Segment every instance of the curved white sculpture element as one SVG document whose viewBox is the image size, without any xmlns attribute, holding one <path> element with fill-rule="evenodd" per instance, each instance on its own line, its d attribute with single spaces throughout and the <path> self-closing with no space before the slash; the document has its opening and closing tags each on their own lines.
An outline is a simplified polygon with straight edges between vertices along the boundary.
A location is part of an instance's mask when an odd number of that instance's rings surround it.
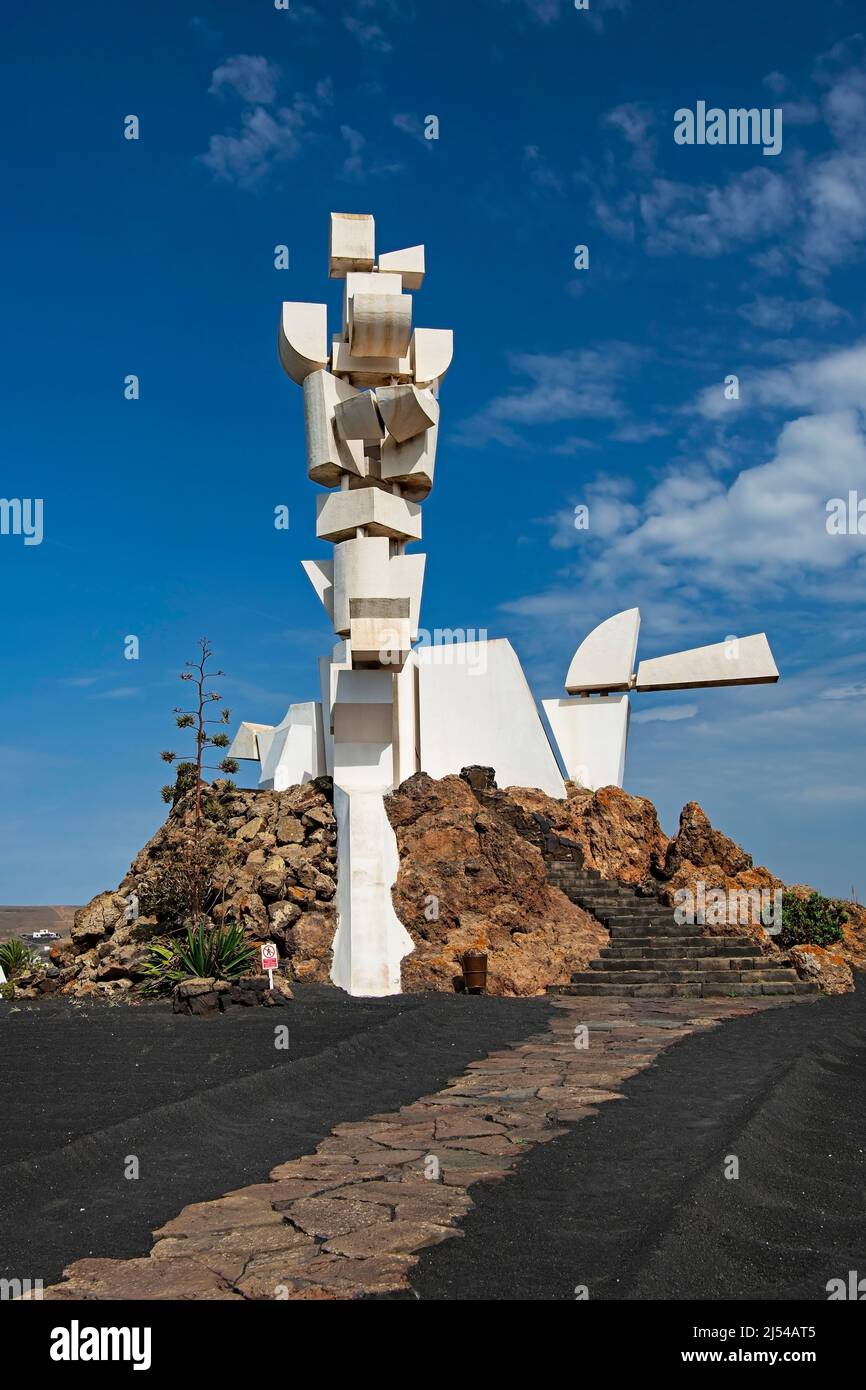
<svg viewBox="0 0 866 1390">
<path fill-rule="evenodd" d="M 301 385 L 310 373 L 327 368 L 329 361 L 327 323 L 327 304 L 295 302 L 283 302 L 278 335 L 279 358 L 284 370 L 294 382 Z"/>
<path fill-rule="evenodd" d="M 630 689 L 632 679 L 640 624 L 640 612 L 637 607 L 616 614 L 592 630 L 576 650 L 566 677 L 565 686 L 569 693 L 605 692 Z"/>
<path fill-rule="evenodd" d="M 415 328 L 409 347 L 415 384 L 421 387 L 429 386 L 434 382 L 442 379 L 451 365 L 454 343 L 453 330 L 443 329 Z"/>
</svg>

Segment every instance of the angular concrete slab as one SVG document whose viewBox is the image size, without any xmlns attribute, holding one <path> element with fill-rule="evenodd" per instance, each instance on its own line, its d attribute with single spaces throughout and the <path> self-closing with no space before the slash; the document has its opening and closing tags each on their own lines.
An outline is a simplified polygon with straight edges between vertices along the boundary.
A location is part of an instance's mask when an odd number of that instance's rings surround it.
<svg viewBox="0 0 866 1390">
<path fill-rule="evenodd" d="M 635 685 L 636 690 L 671 690 L 733 685 L 775 683 L 779 676 L 766 635 L 762 633 L 640 662 Z"/>
<path fill-rule="evenodd" d="M 425 274 L 425 249 L 424 244 L 381 254 L 377 265 L 380 272 L 395 272 L 401 276 L 404 289 L 411 290 L 421 289 Z"/>
<path fill-rule="evenodd" d="M 379 411 L 389 433 L 397 443 L 401 444 L 421 434 L 432 426 L 438 424 L 440 411 L 438 402 L 429 390 L 422 390 L 410 383 L 403 385 L 380 387 L 375 394 Z"/>
<path fill-rule="evenodd" d="M 417 504 L 376 487 L 334 492 L 318 499 L 316 535 L 320 539 L 339 542 L 354 538 L 358 529 L 364 529 L 371 536 L 385 536 L 406 540 L 421 539 L 421 509 Z"/>
<path fill-rule="evenodd" d="M 339 486 L 344 473 L 364 476 L 366 469 L 363 441 L 340 438 L 335 429 L 335 412 L 338 404 L 352 400 L 358 394 L 354 387 L 328 371 L 318 371 L 308 375 L 303 382 L 308 474 L 310 479 L 327 487 Z"/>
</svg>

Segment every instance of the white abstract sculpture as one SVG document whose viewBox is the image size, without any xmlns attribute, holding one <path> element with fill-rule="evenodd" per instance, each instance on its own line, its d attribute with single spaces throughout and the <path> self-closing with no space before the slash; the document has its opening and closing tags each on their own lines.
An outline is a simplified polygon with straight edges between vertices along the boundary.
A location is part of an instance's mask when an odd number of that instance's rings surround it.
<svg viewBox="0 0 866 1390">
<path fill-rule="evenodd" d="M 765 634 L 756 634 L 641 662 L 635 676 L 634 667 L 640 623 L 640 609 L 634 608 L 615 615 L 596 627 L 577 648 L 564 682 L 570 698 L 542 702 L 570 779 L 594 791 L 604 785 L 622 786 L 630 715 L 629 695 L 610 692 L 674 690 L 777 682 L 779 675 Z"/>
<path fill-rule="evenodd" d="M 279 358 L 289 378 L 303 387 L 308 477 L 329 491 L 317 501 L 316 536 L 334 546 L 333 558 L 303 561 L 304 569 L 341 642 L 320 663 L 322 702 L 292 705 L 280 726 L 242 724 L 232 745 L 232 755 L 261 762 L 260 785 L 278 790 L 326 773 L 333 777 L 338 834 L 337 929 L 334 942 L 332 980 L 354 994 L 387 994 L 400 990 L 400 960 L 414 947 L 392 909 L 390 892 L 398 869 L 396 841 L 385 812 L 383 794 L 420 768 L 418 671 L 411 645 L 417 640 L 425 555 L 405 553 L 406 544 L 421 538 L 421 504 L 433 485 L 439 419 L 438 382 L 450 364 L 454 344 L 450 330 L 412 329 L 412 292 L 424 283 L 425 257 L 423 245 L 385 254 L 376 264 L 374 219 L 369 215 L 331 214 L 329 276 L 344 281 L 342 331 L 329 342 L 326 305 L 287 302 L 282 308 L 278 339 Z"/>
<path fill-rule="evenodd" d="M 438 778 L 478 763 L 494 767 L 500 785 L 531 786 L 561 799 L 567 793 L 561 770 L 516 654 L 508 641 L 445 631 L 439 641 L 417 645 L 426 556 L 405 549 L 421 537 L 421 508 L 433 485 L 439 428 L 439 386 L 452 361 L 454 335 L 446 329 L 412 328 L 412 292 L 420 288 L 427 272 L 423 245 L 376 256 L 374 219 L 368 215 L 331 214 L 329 277 L 344 280 L 341 332 L 329 339 L 326 305 L 285 302 L 280 317 L 277 351 L 286 374 L 303 389 L 308 477 L 327 491 L 317 500 L 316 537 L 334 547 L 331 556 L 302 563 L 339 641 L 319 661 L 321 700 L 291 705 L 280 725 L 241 724 L 230 755 L 260 762 L 260 785 L 278 791 L 325 774 L 333 777 L 338 881 L 331 979 L 353 995 L 382 995 L 400 992 L 402 959 L 413 950 L 413 941 L 395 915 L 390 894 L 399 868 L 397 843 L 384 806 L 384 794 L 421 769 Z M 543 702 L 568 776 L 588 787 L 622 783 L 629 718 L 629 691 L 761 682 L 779 678 L 764 636 L 728 643 L 644 662 L 633 675 L 640 616 L 634 608 L 601 623 L 577 649 L 565 682 L 569 698 Z"/>
</svg>

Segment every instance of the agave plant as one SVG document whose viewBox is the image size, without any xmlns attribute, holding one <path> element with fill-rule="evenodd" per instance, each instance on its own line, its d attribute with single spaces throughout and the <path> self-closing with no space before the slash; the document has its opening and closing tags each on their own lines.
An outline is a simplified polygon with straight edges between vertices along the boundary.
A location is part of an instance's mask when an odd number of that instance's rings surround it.
<svg viewBox="0 0 866 1390">
<path fill-rule="evenodd" d="M 27 944 L 19 938 L 12 938 L 0 944 L 0 964 L 9 980 L 25 972 L 36 963 L 36 959 Z"/>
<path fill-rule="evenodd" d="M 255 950 L 247 940 L 238 924 L 228 924 L 218 928 L 208 928 L 202 921 L 197 928 L 187 927 L 186 943 L 154 943 L 150 948 L 150 958 L 143 968 L 156 988 L 166 988 L 185 979 L 196 978 L 236 979 L 249 969 Z"/>
</svg>

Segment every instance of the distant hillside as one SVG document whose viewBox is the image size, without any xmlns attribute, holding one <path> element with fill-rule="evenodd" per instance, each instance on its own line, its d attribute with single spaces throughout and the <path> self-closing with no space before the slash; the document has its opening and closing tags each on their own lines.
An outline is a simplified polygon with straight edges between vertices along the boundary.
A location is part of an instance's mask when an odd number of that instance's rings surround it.
<svg viewBox="0 0 866 1390">
<path fill-rule="evenodd" d="M 0 940 L 31 933 L 40 930 L 47 929 L 67 936 L 71 931 L 76 906 L 0 906 Z"/>
</svg>

